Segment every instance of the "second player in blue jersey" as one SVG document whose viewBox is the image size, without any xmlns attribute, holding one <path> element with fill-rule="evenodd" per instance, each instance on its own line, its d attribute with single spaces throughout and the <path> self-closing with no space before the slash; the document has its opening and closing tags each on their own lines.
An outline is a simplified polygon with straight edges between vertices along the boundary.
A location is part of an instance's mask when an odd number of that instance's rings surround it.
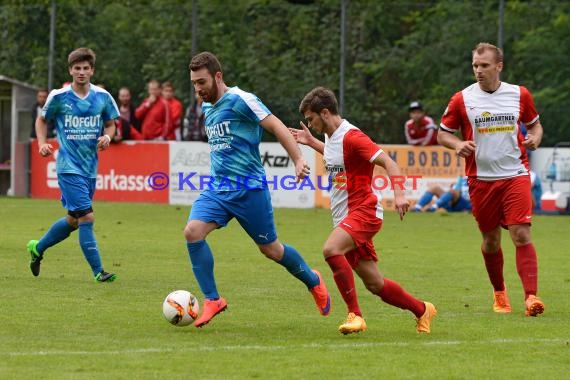
<svg viewBox="0 0 570 380">
<path fill-rule="evenodd" d="M 74 231 L 79 229 L 79 244 L 97 282 L 110 282 L 116 279 L 116 274 L 106 272 L 103 268 L 98 247 L 93 230 L 94 216 L 92 205 L 96 182 L 98 158 L 98 150 L 106 150 L 115 132 L 114 120 L 120 116 L 116 103 L 107 91 L 91 84 L 90 80 L 94 73 L 95 53 L 89 48 L 79 48 L 70 53 L 68 58 L 69 74 L 73 79 L 72 83 L 60 89 L 51 91 L 41 113 L 36 120 L 36 130 L 39 154 L 45 157 L 56 153 L 56 168 L 61 195 L 61 201 L 68 214 L 54 223 L 45 235 L 39 240 L 30 240 L 26 246 L 31 257 L 30 268 L 34 277 L 39 275 L 41 262 L 47 249 L 66 239 Z M 47 140 L 47 120 L 55 123 L 59 147 L 57 152 Z"/>
</svg>

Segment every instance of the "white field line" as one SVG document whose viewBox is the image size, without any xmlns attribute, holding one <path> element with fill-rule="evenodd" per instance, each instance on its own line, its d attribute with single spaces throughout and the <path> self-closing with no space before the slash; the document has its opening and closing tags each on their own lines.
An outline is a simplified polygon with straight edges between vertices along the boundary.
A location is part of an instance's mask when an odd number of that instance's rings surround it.
<svg viewBox="0 0 570 380">
<path fill-rule="evenodd" d="M 106 355 L 126 355 L 154 353 L 169 353 L 174 352 L 178 353 L 191 352 L 226 351 L 268 351 L 291 350 L 307 348 L 313 349 L 340 350 L 356 348 L 377 347 L 399 347 L 422 346 L 449 346 L 472 345 L 521 344 L 541 344 L 545 345 L 570 344 L 570 336 L 569 338 L 539 339 L 526 338 L 518 339 L 499 339 L 472 341 L 439 341 L 417 342 L 380 342 L 358 343 L 342 343 L 338 344 L 322 343 L 316 343 L 297 345 L 237 345 L 215 346 L 205 346 L 174 348 L 151 348 L 97 351 L 48 350 L 24 352 L 0 352 L 0 356 L 6 356 L 12 357 L 21 356 L 83 356 Z"/>
</svg>

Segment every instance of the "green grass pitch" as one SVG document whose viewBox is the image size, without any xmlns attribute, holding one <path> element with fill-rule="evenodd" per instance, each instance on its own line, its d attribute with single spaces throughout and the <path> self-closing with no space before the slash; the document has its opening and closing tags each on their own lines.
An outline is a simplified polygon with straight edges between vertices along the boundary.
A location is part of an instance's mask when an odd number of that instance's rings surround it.
<svg viewBox="0 0 570 380">
<path fill-rule="evenodd" d="M 365 333 L 343 336 L 336 329 L 346 316 L 346 309 L 320 252 L 332 225 L 328 210 L 275 209 L 275 217 L 280 240 L 296 247 L 312 267 L 320 269 L 332 295 L 332 311 L 328 317 L 320 316 L 307 289 L 281 267 L 264 258 L 235 221 L 223 230 L 213 232 L 208 239 L 216 259 L 215 267 L 219 290 L 228 301 L 228 309 L 203 328 L 170 326 L 160 312 L 164 297 L 174 289 L 187 289 L 202 297 L 191 271 L 182 232 L 190 208 L 181 206 L 95 202 L 95 231 L 106 270 L 118 273 L 118 280 L 110 284 L 95 284 L 79 247 L 77 233 L 47 252 L 38 279 L 31 275 L 25 246 L 29 239 L 41 237 L 54 220 L 65 214 L 58 201 L 0 198 L 0 379 L 367 379 L 519 379 L 526 378 L 557 379 L 565 377 L 570 369 L 570 217 L 535 216 L 532 235 L 539 255 L 539 294 L 547 306 L 544 314 L 536 318 L 525 317 L 521 285 L 515 268 L 514 248 L 507 234 L 503 234 L 506 280 L 514 312 L 502 316 L 491 312 L 492 294 L 479 249 L 480 237 L 471 214 L 409 214 L 402 223 L 393 212 L 387 212 L 383 228 L 375 241 L 383 273 L 403 285 L 411 294 L 434 303 L 439 311 L 429 335 L 417 335 L 412 314 L 389 306 L 357 284 L 361 307 L 369 328 Z"/>
</svg>

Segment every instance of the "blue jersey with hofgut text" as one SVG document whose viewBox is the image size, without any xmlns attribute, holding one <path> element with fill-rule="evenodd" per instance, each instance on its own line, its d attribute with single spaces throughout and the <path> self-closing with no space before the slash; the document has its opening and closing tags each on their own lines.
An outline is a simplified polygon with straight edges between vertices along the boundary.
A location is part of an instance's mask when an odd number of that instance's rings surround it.
<svg viewBox="0 0 570 380">
<path fill-rule="evenodd" d="M 71 85 L 51 91 L 42 110 L 42 116 L 47 120 L 53 120 L 56 128 L 59 147 L 56 162 L 57 173 L 66 173 L 82 175 L 91 178 L 96 178 L 98 161 L 97 150 L 97 142 L 107 121 L 119 118 L 119 111 L 113 97 L 105 90 L 90 83 L 89 93 L 83 98 L 74 92 Z"/>
<path fill-rule="evenodd" d="M 219 191 L 232 191 L 256 188 L 262 188 L 265 176 L 265 172 L 260 157 L 259 146 L 263 132 L 260 122 L 272 113 L 254 94 L 243 91 L 237 87 L 231 87 L 215 104 L 203 103 L 203 110 L 205 117 L 205 126 L 211 151 L 211 171 L 212 181 L 208 188 Z"/>
</svg>

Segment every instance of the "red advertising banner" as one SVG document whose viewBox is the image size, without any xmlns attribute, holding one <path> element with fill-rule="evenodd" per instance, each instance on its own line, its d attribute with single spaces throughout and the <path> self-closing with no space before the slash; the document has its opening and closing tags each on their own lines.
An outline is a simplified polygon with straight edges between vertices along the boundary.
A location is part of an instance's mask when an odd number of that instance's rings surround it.
<svg viewBox="0 0 570 380">
<path fill-rule="evenodd" d="M 113 144 L 108 150 L 99 152 L 99 165 L 94 200 L 137 202 L 169 203 L 169 194 L 168 189 L 162 190 L 153 190 L 148 181 L 150 175 L 156 172 L 169 173 L 169 145 L 165 142 L 140 142 L 134 143 L 124 142 L 120 144 Z M 31 173 L 30 182 L 31 198 L 42 198 L 59 199 L 60 193 L 57 181 L 55 162 L 58 147 L 57 140 L 50 141 L 56 150 L 54 155 L 44 158 L 39 155 L 37 141 L 31 143 L 31 156 L 30 161 Z"/>
</svg>

